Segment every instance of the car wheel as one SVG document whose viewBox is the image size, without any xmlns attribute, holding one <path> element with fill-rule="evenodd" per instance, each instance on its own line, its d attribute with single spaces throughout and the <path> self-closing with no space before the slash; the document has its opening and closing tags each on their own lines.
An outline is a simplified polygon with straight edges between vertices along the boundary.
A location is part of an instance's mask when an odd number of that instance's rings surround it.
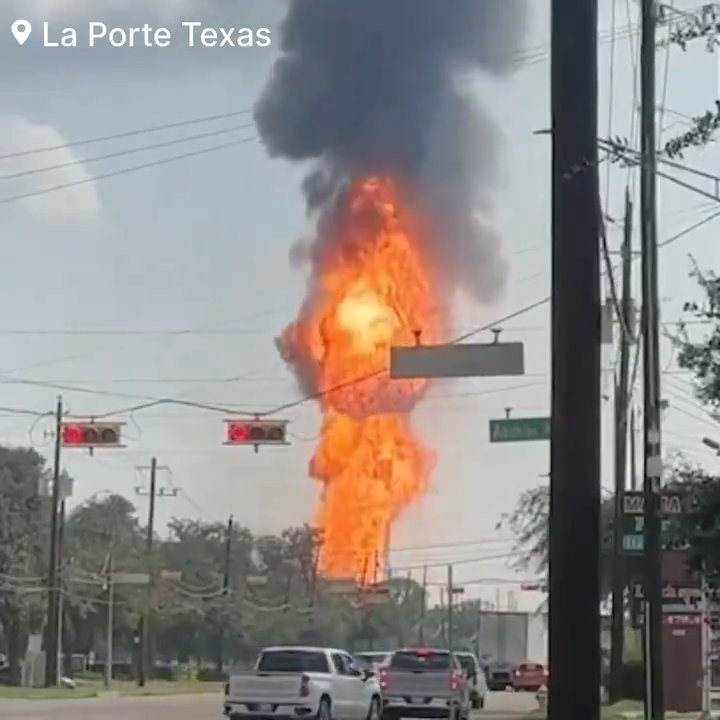
<svg viewBox="0 0 720 720">
<path fill-rule="evenodd" d="M 326 698 L 322 698 L 317 712 L 317 720 L 332 720 L 331 713 L 331 708 L 329 700 Z"/>
<path fill-rule="evenodd" d="M 367 720 L 381 720 L 381 716 L 380 703 L 378 698 L 374 697 L 371 701 L 368 712 L 367 716 Z"/>
</svg>

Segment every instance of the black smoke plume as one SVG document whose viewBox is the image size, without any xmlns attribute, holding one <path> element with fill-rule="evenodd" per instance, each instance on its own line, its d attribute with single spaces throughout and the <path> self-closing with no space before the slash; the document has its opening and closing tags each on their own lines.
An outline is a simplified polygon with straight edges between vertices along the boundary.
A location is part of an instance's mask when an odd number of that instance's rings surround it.
<svg viewBox="0 0 720 720">
<path fill-rule="evenodd" d="M 349 178 L 364 174 L 390 174 L 401 179 L 421 199 L 433 219 L 431 253 L 452 287 L 461 287 L 482 301 L 492 301 L 503 288 L 506 270 L 498 239 L 488 219 L 492 209 L 491 192 L 497 181 L 499 133 L 487 116 L 461 87 L 478 71 L 500 76 L 512 69 L 525 32 L 526 0 L 292 0 L 282 29 L 282 54 L 257 105 L 255 116 L 259 132 L 271 155 L 294 160 L 316 159 L 317 164 L 303 184 L 309 210 L 328 209 Z"/>
</svg>

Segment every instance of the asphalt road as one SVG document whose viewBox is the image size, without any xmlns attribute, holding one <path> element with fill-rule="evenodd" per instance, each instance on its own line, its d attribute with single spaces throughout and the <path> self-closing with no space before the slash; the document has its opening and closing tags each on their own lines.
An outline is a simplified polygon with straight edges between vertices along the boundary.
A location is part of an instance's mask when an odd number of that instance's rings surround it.
<svg viewBox="0 0 720 720">
<path fill-rule="evenodd" d="M 221 707 L 222 697 L 218 695 L 191 695 L 168 697 L 104 698 L 80 700 L 44 700 L 22 701 L 0 700 L 0 718 L 6 720 L 222 720 Z M 485 710 L 474 713 L 472 720 L 511 720 L 522 717 L 537 707 L 533 695 L 509 693 L 491 693 Z"/>
</svg>

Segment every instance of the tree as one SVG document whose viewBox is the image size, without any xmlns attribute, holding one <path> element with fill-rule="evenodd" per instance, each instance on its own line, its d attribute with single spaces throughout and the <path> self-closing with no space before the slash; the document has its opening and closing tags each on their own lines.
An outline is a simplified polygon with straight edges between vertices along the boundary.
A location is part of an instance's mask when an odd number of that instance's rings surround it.
<svg viewBox="0 0 720 720">
<path fill-rule="evenodd" d="M 34 449 L 0 447 L 0 625 L 5 639 L 12 683 L 20 684 L 20 663 L 24 652 L 27 633 L 39 629 L 38 604 L 40 597 L 37 585 L 46 572 L 42 554 L 47 546 L 43 543 L 45 518 L 39 492 L 41 485 L 47 478 L 43 459 Z"/>
<path fill-rule="evenodd" d="M 694 387 L 697 398 L 713 412 L 717 413 L 720 402 L 720 279 L 713 273 L 703 273 L 694 262 L 691 276 L 696 280 L 704 295 L 700 301 L 685 302 L 684 309 L 687 315 L 704 329 L 704 335 L 698 339 L 691 338 L 687 324 L 681 324 L 680 331 L 674 339 L 679 348 L 678 363 L 680 368 L 690 371 L 694 380 Z"/>
<path fill-rule="evenodd" d="M 689 569 L 703 573 L 710 584 L 716 588 L 720 587 L 720 526 L 717 521 L 720 516 L 720 475 L 709 474 L 700 467 L 685 463 L 675 469 L 671 488 L 684 491 L 686 499 L 686 512 L 672 520 L 669 530 L 670 540 L 673 545 L 687 549 Z"/>
<path fill-rule="evenodd" d="M 65 597 L 63 616 L 65 649 L 88 653 L 98 642 L 105 643 L 107 608 L 105 582 L 111 554 L 115 571 L 145 571 L 144 538 L 133 504 L 118 494 L 102 498 L 94 498 L 73 510 L 66 520 L 62 575 Z M 139 589 L 120 585 L 115 590 L 115 626 L 120 636 L 130 637 L 136 620 L 140 599 Z"/>
<path fill-rule="evenodd" d="M 496 529 L 509 529 L 517 539 L 514 548 L 515 559 L 512 564 L 517 570 L 530 570 L 545 575 L 547 571 L 549 559 L 549 528 L 550 494 L 548 485 L 541 485 L 522 492 L 512 512 L 502 515 Z M 614 498 L 608 497 L 603 500 L 601 508 L 601 592 L 604 598 L 610 593 L 610 553 L 613 541 L 613 532 Z"/>
</svg>

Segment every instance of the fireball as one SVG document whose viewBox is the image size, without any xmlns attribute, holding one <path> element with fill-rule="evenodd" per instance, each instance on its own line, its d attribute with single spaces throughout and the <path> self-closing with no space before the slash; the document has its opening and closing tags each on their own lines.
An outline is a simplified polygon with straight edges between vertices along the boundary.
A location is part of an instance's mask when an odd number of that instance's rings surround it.
<svg viewBox="0 0 720 720">
<path fill-rule="evenodd" d="M 391 525 L 403 510 L 425 493 L 435 461 L 434 453 L 414 436 L 409 416 L 429 386 L 426 379 L 391 380 L 389 376 L 390 346 L 447 342 L 447 310 L 436 291 L 431 264 L 423 252 L 422 224 L 397 183 L 388 178 L 372 177 L 353 182 L 323 240 L 322 250 L 316 262 L 314 285 L 295 322 L 285 330 L 279 342 L 284 357 L 303 371 L 317 395 L 324 415 L 320 443 L 310 462 L 310 474 L 324 485 L 315 521 L 323 537 L 320 568 L 324 576 L 371 581 L 382 570 Z"/>
</svg>

